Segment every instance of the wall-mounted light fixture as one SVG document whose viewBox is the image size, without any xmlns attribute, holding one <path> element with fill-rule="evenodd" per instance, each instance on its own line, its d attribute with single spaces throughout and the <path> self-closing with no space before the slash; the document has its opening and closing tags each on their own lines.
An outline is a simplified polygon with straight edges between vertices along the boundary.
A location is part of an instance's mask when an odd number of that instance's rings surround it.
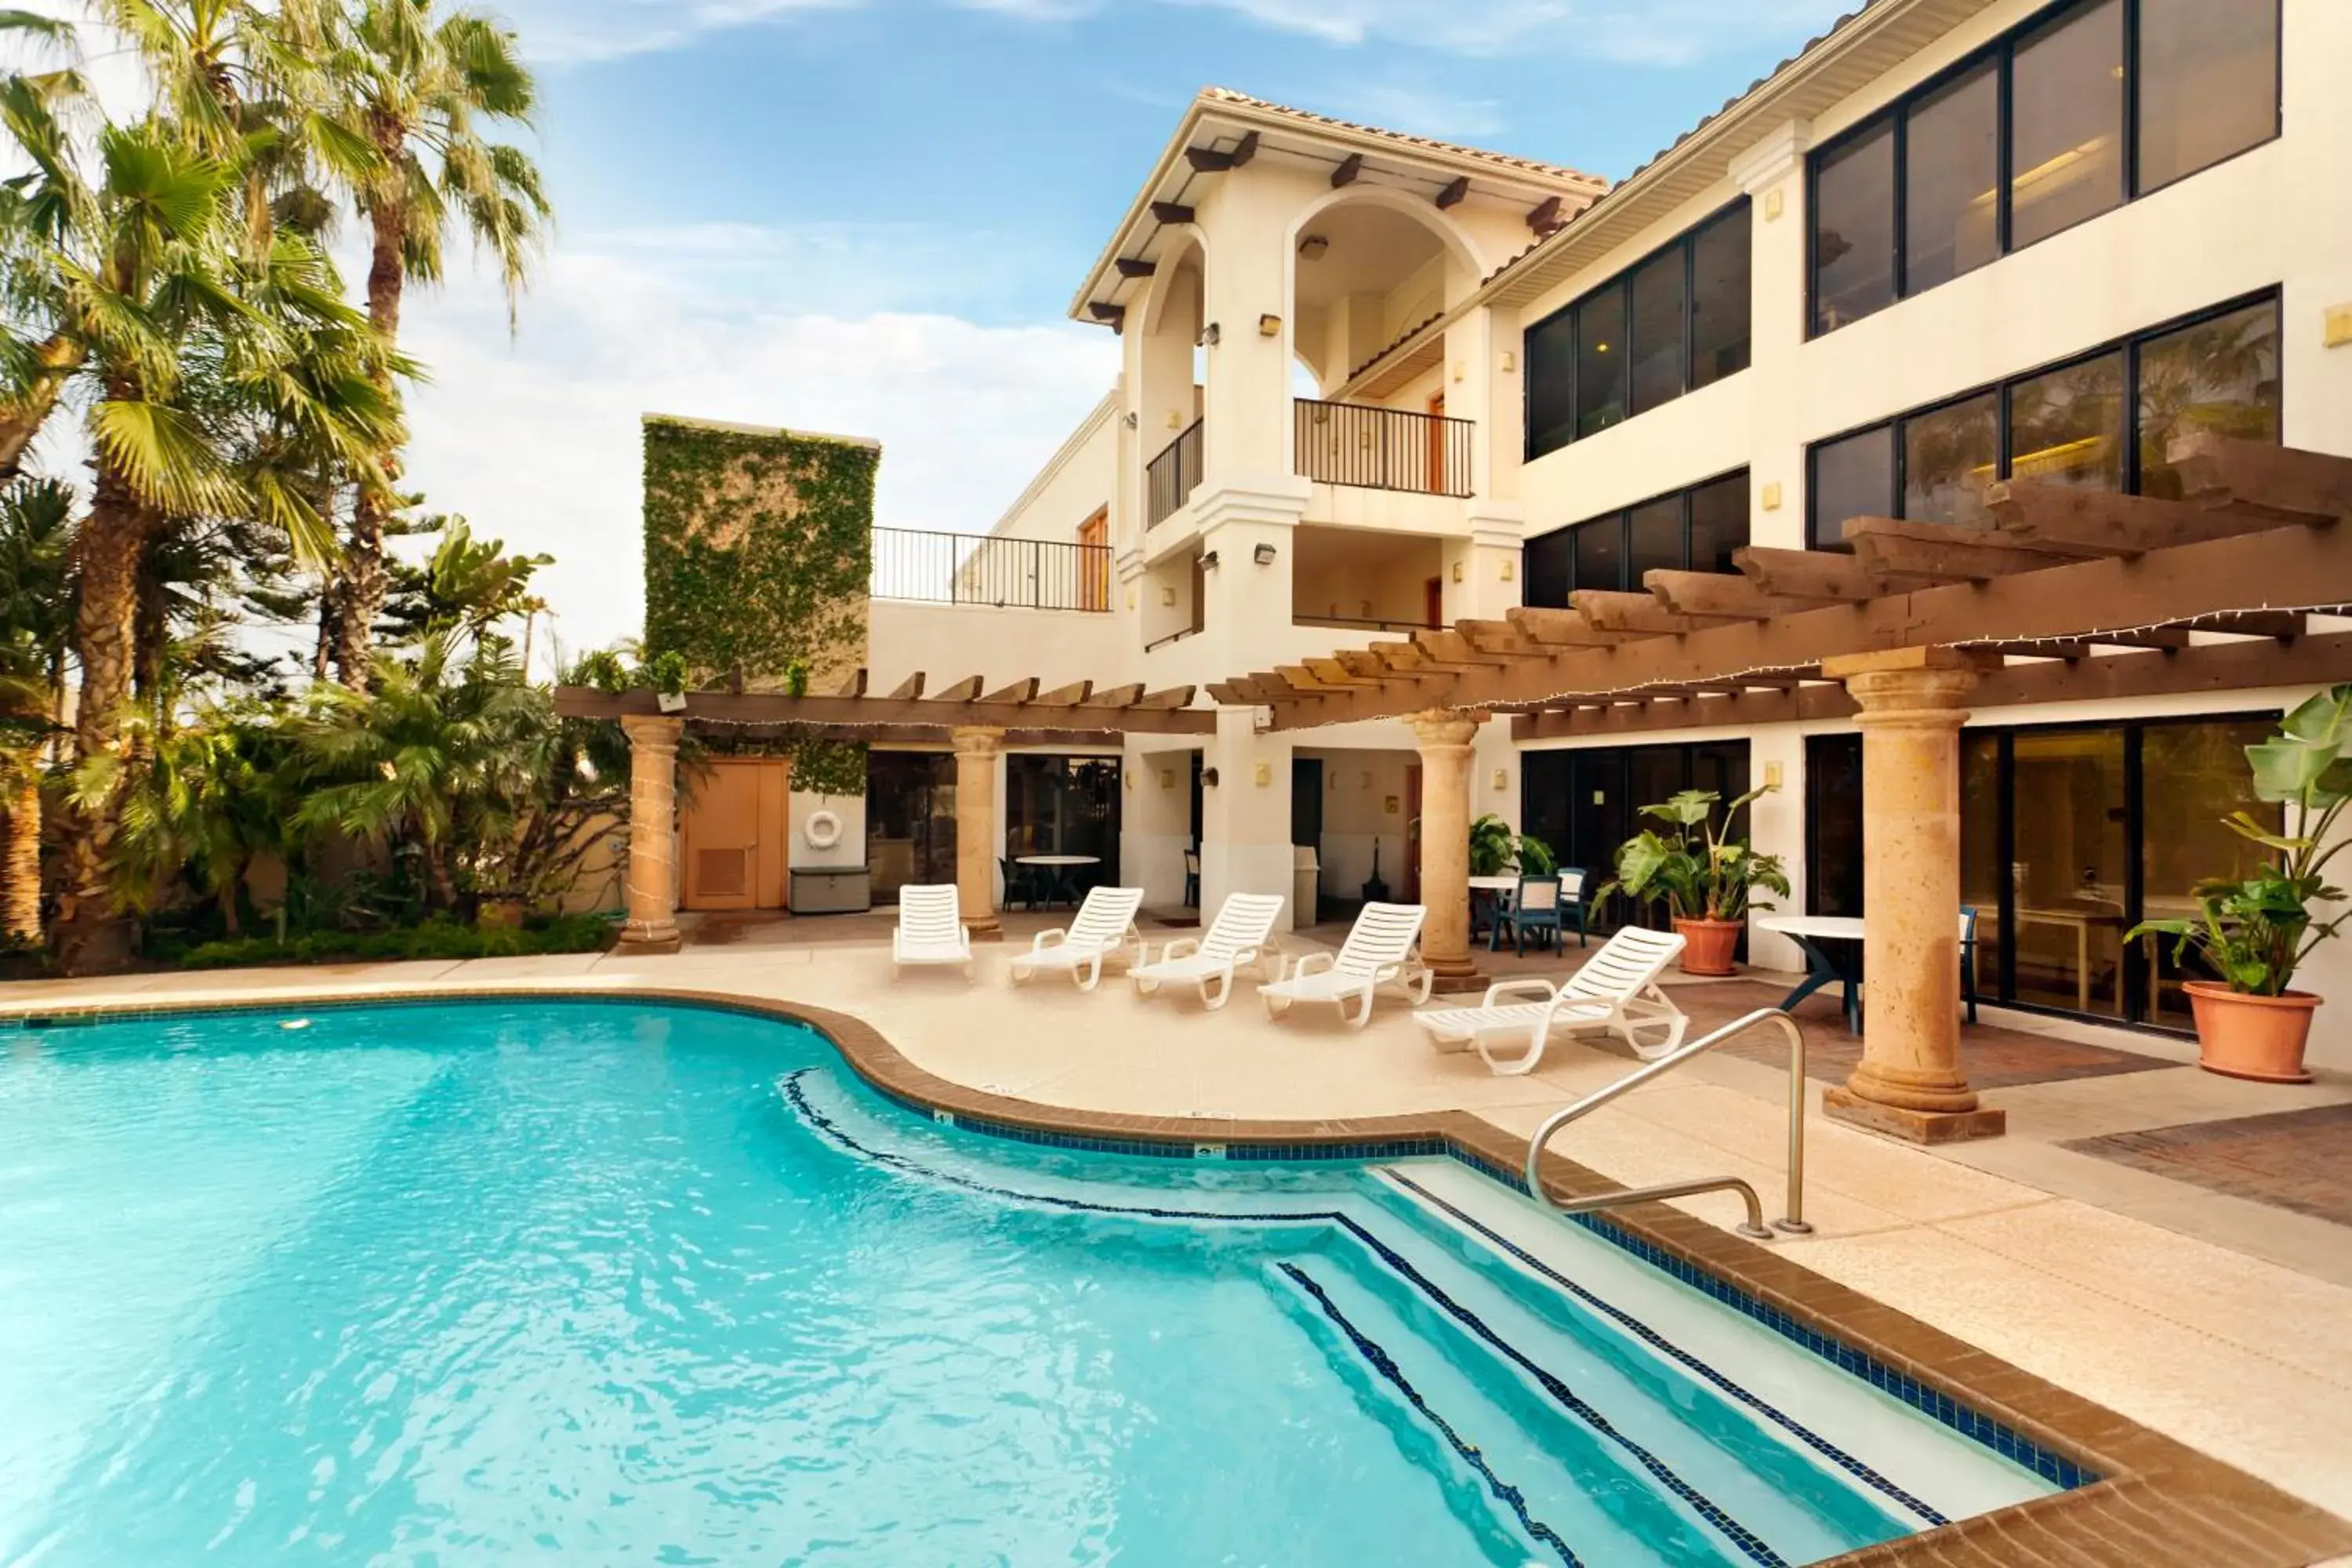
<svg viewBox="0 0 2352 1568">
<path fill-rule="evenodd" d="M 1258 762 L 1255 768 L 1255 782 L 1257 786 L 1264 787 L 1270 785 L 1272 779 L 1272 771 L 1270 763 Z"/>
<path fill-rule="evenodd" d="M 1203 571 L 1216 569 L 1219 563 L 1219 556 L 1217 551 L 1210 551 L 1203 553 L 1200 562 Z"/>
<path fill-rule="evenodd" d="M 1276 557 L 1276 547 L 1269 542 L 1260 542 L 1254 547 L 1253 557 L 1256 563 L 1262 566 L 1273 564 Z"/>
<path fill-rule="evenodd" d="M 1318 234 L 1311 234 L 1301 237 L 1297 246 L 1297 252 L 1301 258 L 1309 261 L 1318 260 L 1327 253 L 1329 244 L 1327 237 Z"/>
<path fill-rule="evenodd" d="M 1221 341 L 1221 328 L 1218 322 L 1210 322 L 1203 328 L 1199 341 L 1203 346 L 1217 346 Z"/>
<path fill-rule="evenodd" d="M 1507 350 L 1502 353 L 1500 359 L 1500 369 L 1505 374 L 1513 374 L 1516 369 L 1516 356 L 1514 353 Z"/>
<path fill-rule="evenodd" d="M 1176 592 L 1172 585 L 1162 585 L 1160 592 L 1160 602 L 1163 607 L 1174 607 L 1176 601 Z"/>
<path fill-rule="evenodd" d="M 1209 766 L 1202 769 L 1200 776 L 1202 784 L 1208 787 L 1216 787 L 1219 783 L 1219 770 L 1213 766 Z"/>
<path fill-rule="evenodd" d="M 1509 583 L 1515 581 L 1515 559 L 1507 554 L 1499 559 L 1499 581 Z"/>
<path fill-rule="evenodd" d="M 1126 427 L 1131 429 L 1137 428 L 1139 424 L 1139 416 L 1135 410 L 1129 410 L 1123 416 L 1123 422 Z"/>
<path fill-rule="evenodd" d="M 1458 560 L 1452 563 L 1451 576 L 1454 583 L 1460 584 L 1465 581 L 1465 571 L 1463 563 Z"/>
<path fill-rule="evenodd" d="M 1261 337 L 1273 338 L 1278 336 L 1281 330 L 1281 318 L 1276 314 L 1261 314 L 1258 320 L 1258 330 Z"/>
<path fill-rule="evenodd" d="M 1499 768 L 1494 771 L 1492 787 L 1498 792 L 1507 791 L 1508 784 L 1508 771 Z"/>
</svg>

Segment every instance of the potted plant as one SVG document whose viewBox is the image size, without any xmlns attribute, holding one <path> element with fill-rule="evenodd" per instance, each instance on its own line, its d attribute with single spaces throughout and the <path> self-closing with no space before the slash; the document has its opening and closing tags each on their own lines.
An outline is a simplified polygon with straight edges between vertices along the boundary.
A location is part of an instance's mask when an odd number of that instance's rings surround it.
<svg viewBox="0 0 2352 1568">
<path fill-rule="evenodd" d="M 2220 1074 L 2271 1082 L 2309 1082 L 2303 1061 L 2318 995 L 2289 988 L 2296 969 L 2319 942 L 2335 934 L 2352 912 L 2315 920 L 2312 905 L 2343 900 L 2344 891 L 2326 883 L 2323 869 L 2346 843 L 2336 830 L 2352 790 L 2352 685 L 2344 683 L 2312 698 L 2285 717 L 2278 736 L 2246 749 L 2256 798 L 2287 807 L 2286 833 L 2273 833 L 2243 809 L 2222 820 L 2228 827 L 2274 856 L 2244 878 L 2207 879 L 2194 889 L 2200 909 L 2195 917 L 2143 921 L 2126 936 L 2127 943 L 2148 932 L 2174 936 L 2176 963 L 2195 950 L 2220 979 L 2185 981 L 2200 1045 L 2200 1066 Z"/>
<path fill-rule="evenodd" d="M 1759 888 L 1786 898 L 1791 890 L 1780 857 L 1756 853 L 1745 840 L 1727 838 L 1728 820 L 1742 807 L 1773 787 L 1768 785 L 1738 797 L 1724 809 L 1725 834 L 1718 834 L 1713 817 L 1722 797 L 1714 791 L 1685 790 L 1664 803 L 1642 807 L 1643 813 L 1669 826 L 1665 833 L 1647 828 L 1621 847 L 1616 858 L 1616 878 L 1594 900 L 1619 890 L 1642 902 L 1666 900 L 1675 931 L 1686 940 L 1679 968 L 1693 975 L 1726 976 L 1735 973 L 1734 956 L 1749 907 L 1769 910 L 1776 906 L 1753 897 Z"/>
<path fill-rule="evenodd" d="M 1504 818 L 1489 813 L 1475 819 L 1469 829 L 1468 864 L 1471 876 L 1496 876 L 1513 868 L 1529 876 L 1548 876 L 1555 868 L 1554 857 L 1542 839 L 1515 834 Z"/>
</svg>

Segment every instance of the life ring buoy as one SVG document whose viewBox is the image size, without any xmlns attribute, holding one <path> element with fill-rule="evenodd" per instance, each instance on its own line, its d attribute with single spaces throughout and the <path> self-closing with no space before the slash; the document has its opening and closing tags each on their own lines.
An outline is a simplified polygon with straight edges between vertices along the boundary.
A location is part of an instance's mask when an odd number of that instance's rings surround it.
<svg viewBox="0 0 2352 1568">
<path fill-rule="evenodd" d="M 812 847 L 822 850 L 832 848 L 839 843 L 842 836 L 842 824 L 837 815 L 829 810 L 819 810 L 810 816 L 803 826 L 803 837 Z"/>
</svg>

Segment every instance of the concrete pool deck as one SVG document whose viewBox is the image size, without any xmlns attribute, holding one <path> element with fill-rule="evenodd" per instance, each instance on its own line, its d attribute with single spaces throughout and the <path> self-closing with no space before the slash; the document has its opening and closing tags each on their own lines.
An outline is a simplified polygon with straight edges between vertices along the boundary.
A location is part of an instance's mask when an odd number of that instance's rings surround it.
<svg viewBox="0 0 2352 1568">
<path fill-rule="evenodd" d="M 1928 1151 L 1886 1142 L 1819 1116 L 1820 1078 L 1811 1085 L 1806 1213 L 1817 1231 L 1763 1248 L 2318 1507 L 2352 1515 L 2352 1231 L 2326 1218 L 2065 1146 L 2139 1131 L 2352 1104 L 2352 1080 L 2336 1075 L 2303 1089 L 2243 1084 L 2198 1072 L 2179 1043 L 2009 1019 L 1985 1036 L 1988 1053 L 2030 1057 L 2035 1036 L 2091 1056 L 2072 1076 L 1987 1089 L 1987 1100 L 2010 1111 L 2009 1138 Z M 1587 1047 L 1557 1044 L 1534 1074 L 1496 1079 L 1475 1058 L 1434 1054 L 1400 1002 L 1386 1000 L 1361 1033 L 1311 1007 L 1271 1025 L 1245 982 L 1227 1009 L 1207 1016 L 1189 995 L 1139 999 L 1122 978 L 1084 995 L 1064 980 L 1012 989 L 1005 960 L 1055 916 L 1013 914 L 970 983 L 953 971 L 912 971 L 893 982 L 884 918 L 709 922 L 679 954 L 645 959 L 593 954 L 469 962 L 342 965 L 18 984 L 0 991 L 0 1012 L 445 991 L 650 986 L 787 1002 L 861 1019 L 921 1071 L 965 1089 L 1048 1108 L 1211 1128 L 1227 1119 L 1326 1123 L 1429 1112 L 1466 1112 L 1507 1147 L 1556 1108 L 1624 1074 L 1628 1059 Z M 1744 1175 L 1779 1213 L 1786 1071 L 1759 1060 L 1715 1055 L 1613 1104 L 1564 1135 L 1556 1152 L 1623 1184 L 1724 1173 Z M 1675 990 L 1703 1028 L 1759 1004 L 1753 983 L 1694 984 Z M 1737 1198 L 1712 1194 L 1675 1206 L 1723 1230 L 1739 1216 Z M 1808 1039 L 1828 1057 L 1842 1035 L 1834 1017 L 1807 1020 Z M 1301 952 L 1339 934 L 1320 929 L 1286 939 Z M 1533 959 L 1496 965 L 1556 974 L 1566 963 Z M 2076 1561 L 2023 1553 L 1986 1562 Z"/>
</svg>

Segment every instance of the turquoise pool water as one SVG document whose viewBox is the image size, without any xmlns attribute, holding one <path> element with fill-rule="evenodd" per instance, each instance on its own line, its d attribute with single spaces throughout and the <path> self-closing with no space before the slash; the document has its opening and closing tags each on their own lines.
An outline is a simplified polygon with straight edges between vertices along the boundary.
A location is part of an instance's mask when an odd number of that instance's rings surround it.
<svg viewBox="0 0 2352 1568">
<path fill-rule="evenodd" d="M 1463 1172 L 1173 1162 L 1038 1150 L 940 1129 L 870 1097 L 814 1034 L 742 1015 L 628 1004 L 478 1004 L 174 1017 L 0 1034 L 0 1563 L 60 1568 L 184 1563 L 1473 1564 L 1803 1563 L 2049 1485 L 1834 1371 L 1809 1413 L 1787 1368 L 1728 1373 L 1723 1335 L 1772 1338 L 1617 1256 L 1593 1259 L 1591 1281 L 1652 1316 L 1549 1285 L 1457 1222 L 1436 1189 Z"/>
</svg>

